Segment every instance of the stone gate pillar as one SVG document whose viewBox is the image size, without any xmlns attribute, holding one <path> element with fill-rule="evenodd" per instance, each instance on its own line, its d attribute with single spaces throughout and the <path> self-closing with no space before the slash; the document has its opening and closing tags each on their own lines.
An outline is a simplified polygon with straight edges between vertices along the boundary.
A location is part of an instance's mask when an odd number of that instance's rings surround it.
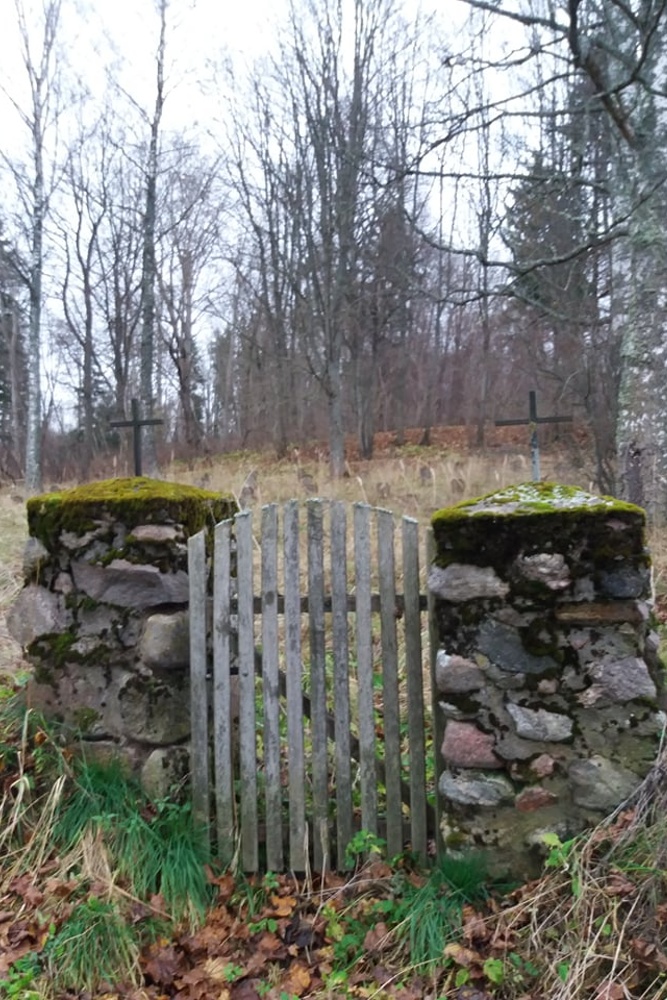
<svg viewBox="0 0 667 1000">
<path fill-rule="evenodd" d="M 190 735 L 187 540 L 190 535 L 236 513 L 235 500 L 190 486 L 139 477 L 101 481 L 33 498 L 27 504 L 29 536 L 24 555 L 24 587 L 8 616 L 8 627 L 34 669 L 28 692 L 31 706 L 77 730 L 90 752 L 111 751 L 121 755 L 154 790 L 162 790 L 164 775 L 175 761 L 187 762 L 187 741 Z"/>
<path fill-rule="evenodd" d="M 487 848 L 493 868 L 530 876 L 538 869 L 544 833 L 553 832 L 564 841 L 602 818 L 631 795 L 654 762 L 665 717 L 660 709 L 664 677 L 650 620 L 650 559 L 645 546 L 643 510 L 613 499 L 594 496 L 572 487 L 539 483 L 517 486 L 437 512 L 432 519 L 437 552 L 428 577 L 440 643 L 435 670 L 437 729 L 440 738 L 438 787 L 444 846 Z"/>
</svg>

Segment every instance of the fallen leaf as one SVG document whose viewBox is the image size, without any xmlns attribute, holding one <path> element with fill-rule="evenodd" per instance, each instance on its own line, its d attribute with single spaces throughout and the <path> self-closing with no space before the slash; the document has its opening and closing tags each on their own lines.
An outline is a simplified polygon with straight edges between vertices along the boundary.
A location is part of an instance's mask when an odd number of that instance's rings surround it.
<svg viewBox="0 0 667 1000">
<path fill-rule="evenodd" d="M 44 900 L 44 893 L 34 885 L 33 878 L 28 875 L 23 875 L 12 880 L 9 885 L 9 890 L 23 899 L 26 904 L 32 907 L 37 907 L 41 905 Z"/>
<path fill-rule="evenodd" d="M 661 971 L 667 971 L 667 957 L 655 942 L 650 942 L 640 938 L 634 938 L 631 942 L 631 946 L 633 954 L 639 961 L 651 968 L 657 968 Z"/>
<path fill-rule="evenodd" d="M 206 977 L 216 983 L 229 984 L 233 979 L 238 977 L 228 970 L 234 970 L 234 964 L 223 958 L 210 958 L 203 963 L 202 970 Z"/>
<path fill-rule="evenodd" d="M 482 958 L 478 951 L 465 947 L 459 943 L 451 942 L 446 945 L 443 951 L 444 956 L 450 958 L 457 964 L 469 969 L 473 964 L 482 964 Z"/>
<path fill-rule="evenodd" d="M 624 986 L 619 983 L 609 980 L 604 980 L 597 988 L 595 995 L 594 1000 L 625 1000 L 629 995 Z"/>
<path fill-rule="evenodd" d="M 236 889 L 236 883 L 233 875 L 227 873 L 218 877 L 214 877 L 209 867 L 206 870 L 207 880 L 212 884 L 217 886 L 221 900 L 226 901 L 233 895 Z"/>
<path fill-rule="evenodd" d="M 264 932 L 254 946 L 268 955 L 273 955 L 284 947 L 283 943 L 277 935 L 269 932 Z"/>
<path fill-rule="evenodd" d="M 478 988 L 469 984 L 467 984 L 460 987 L 454 995 L 454 1000 L 493 1000 L 493 997 L 486 990 Z"/>
<path fill-rule="evenodd" d="M 48 878 L 45 883 L 45 893 L 49 896 L 55 896 L 58 898 L 66 898 L 72 894 L 80 885 L 79 881 L 74 879 L 66 881 L 56 878 Z"/>
<path fill-rule="evenodd" d="M 366 934 L 364 938 L 364 949 L 369 952 L 379 952 L 386 949 L 390 942 L 388 926 L 383 922 L 379 922 L 375 927 L 370 929 Z"/>
<path fill-rule="evenodd" d="M 293 994 L 300 997 L 309 989 L 312 978 L 310 971 L 306 966 L 299 962 L 294 962 L 289 968 L 287 978 L 281 983 L 281 990 L 289 994 Z"/>
<path fill-rule="evenodd" d="M 475 941 L 485 942 L 491 937 L 491 931 L 487 922 L 483 916 L 471 906 L 464 906 L 462 911 L 463 923 L 462 931 L 465 941 L 469 944 Z"/>
<path fill-rule="evenodd" d="M 391 995 L 397 1000 L 423 1000 L 424 994 L 424 981 L 418 977 L 414 977 L 409 983 L 399 986 L 394 989 L 390 989 Z"/>
<path fill-rule="evenodd" d="M 384 861 L 378 859 L 370 862 L 364 869 L 364 873 L 371 879 L 386 879 L 392 876 L 393 873 L 391 867 Z"/>
<path fill-rule="evenodd" d="M 373 966 L 372 972 L 373 978 L 380 987 L 389 982 L 393 979 L 393 975 L 387 967 L 381 965 Z"/>
<path fill-rule="evenodd" d="M 261 1000 L 260 994 L 257 990 L 255 984 L 259 985 L 259 981 L 255 980 L 243 980 L 234 984 L 231 989 L 231 1000 Z"/>
<path fill-rule="evenodd" d="M 612 871 L 604 884 L 604 889 L 609 895 L 622 896 L 635 895 L 638 886 L 619 871 Z"/>
<path fill-rule="evenodd" d="M 181 965 L 181 961 L 180 957 L 173 946 L 162 947 L 162 948 L 147 961 L 144 962 L 143 967 L 146 973 L 153 982 L 161 986 L 168 986 L 172 985 Z"/>
<path fill-rule="evenodd" d="M 273 909 L 273 915 L 279 917 L 285 917 L 290 916 L 297 904 L 295 897 L 273 895 L 269 898 Z"/>
</svg>

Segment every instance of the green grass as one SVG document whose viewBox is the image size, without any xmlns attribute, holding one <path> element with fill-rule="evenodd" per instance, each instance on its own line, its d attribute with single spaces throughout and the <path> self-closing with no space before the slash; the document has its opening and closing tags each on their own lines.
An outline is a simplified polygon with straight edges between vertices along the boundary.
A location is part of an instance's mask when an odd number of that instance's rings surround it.
<svg viewBox="0 0 667 1000">
<path fill-rule="evenodd" d="M 442 961 L 444 945 L 460 936 L 463 907 L 467 904 L 480 904 L 488 898 L 490 881 L 485 860 L 479 853 L 459 856 L 443 856 L 434 866 L 423 885 L 417 887 L 407 881 L 403 894 L 403 904 L 406 914 L 398 929 L 398 936 L 407 942 L 411 961 L 414 965 L 427 969 Z"/>
<path fill-rule="evenodd" d="M 168 913 L 175 919 L 195 924 L 202 918 L 212 898 L 212 889 L 206 878 L 205 866 L 211 859 L 205 832 L 196 826 L 189 803 L 150 802 L 138 783 L 126 774 L 120 762 L 112 760 L 105 764 L 83 761 L 78 765 L 76 782 L 72 792 L 63 802 L 54 830 L 54 841 L 70 851 L 89 829 L 101 837 L 109 853 L 113 870 L 139 899 L 145 900 L 160 893 Z"/>
<path fill-rule="evenodd" d="M 45 951 L 45 960 L 51 984 L 55 990 L 75 990 L 78 996 L 84 991 L 92 995 L 105 984 L 111 986 L 123 984 L 137 985 L 140 981 L 138 932 L 112 901 L 104 901 L 94 895 L 78 905 L 47 944 Z"/>
</svg>

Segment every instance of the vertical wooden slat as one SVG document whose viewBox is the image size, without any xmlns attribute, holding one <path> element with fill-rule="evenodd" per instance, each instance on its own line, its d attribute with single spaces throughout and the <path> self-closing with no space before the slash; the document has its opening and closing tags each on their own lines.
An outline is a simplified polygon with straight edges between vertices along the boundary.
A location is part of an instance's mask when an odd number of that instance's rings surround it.
<svg viewBox="0 0 667 1000">
<path fill-rule="evenodd" d="M 213 597 L 213 712 L 216 825 L 219 860 L 225 867 L 232 861 L 234 850 L 234 805 L 232 749 L 231 686 L 231 529 L 232 521 L 226 520 L 215 526 L 214 586 Z"/>
<path fill-rule="evenodd" d="M 352 798 L 350 742 L 350 703 L 347 604 L 346 512 L 344 503 L 334 502 L 331 508 L 331 546 L 332 630 L 334 666 L 333 691 L 335 729 L 336 791 L 337 853 L 337 868 L 343 871 L 346 847 L 352 838 Z"/>
<path fill-rule="evenodd" d="M 283 867 L 282 820 L 282 803 L 280 773 L 278 620 L 277 592 L 278 588 L 277 551 L 278 535 L 277 506 L 273 504 L 262 507 L 261 553 L 262 557 L 262 663 L 263 685 L 263 729 L 266 819 L 266 862 L 268 870 L 281 871 Z"/>
<path fill-rule="evenodd" d="M 390 857 L 400 853 L 403 849 L 401 779 L 400 754 L 400 725 L 398 687 L 398 667 L 396 621 L 396 603 L 393 514 L 389 511 L 377 510 L 379 585 L 381 630 L 383 693 L 383 719 L 385 754 L 387 836 L 387 849 Z"/>
<path fill-rule="evenodd" d="M 298 505 L 296 501 L 289 501 L 284 508 L 284 602 L 286 691 L 287 699 L 287 729 L 289 780 L 289 846 L 290 870 L 303 873 L 307 868 L 307 855 L 305 809 L 305 773 L 302 692 L 301 631 L 299 551 L 299 528 Z"/>
<path fill-rule="evenodd" d="M 440 750 L 444 737 L 444 718 L 439 704 L 438 689 L 436 682 L 436 659 L 439 646 L 439 634 L 435 611 L 435 600 L 427 586 L 427 596 L 429 631 L 429 654 L 431 679 L 433 742 L 435 787 L 435 817 L 436 825 L 435 836 L 437 857 L 441 857 L 444 852 L 444 845 L 442 840 L 441 821 L 442 811 L 439 790 L 439 781 L 444 768 L 444 763 Z M 435 542 L 433 532 L 429 527 L 426 537 L 426 566 L 427 574 L 430 567 L 435 558 Z"/>
<path fill-rule="evenodd" d="M 329 859 L 327 746 L 326 715 L 326 679 L 324 609 L 323 526 L 322 502 L 318 499 L 307 502 L 308 548 L 308 580 L 311 698 L 312 775 L 313 791 L 313 854 L 314 866 L 317 871 L 324 871 Z"/>
<path fill-rule="evenodd" d="M 410 811 L 412 850 L 425 860 L 427 849 L 425 766 L 425 728 L 424 719 L 421 626 L 419 579 L 419 534 L 418 521 L 403 516 L 402 523 L 403 585 L 405 605 L 404 616 L 409 755 Z"/>
<path fill-rule="evenodd" d="M 370 507 L 363 504 L 354 504 L 355 587 L 356 597 L 356 640 L 360 761 L 361 807 L 363 829 L 377 836 L 378 831 L 377 812 L 377 788 L 375 734 L 373 695 L 372 623 L 371 616 L 371 574 Z"/>
<path fill-rule="evenodd" d="M 252 517 L 250 510 L 236 515 L 237 559 L 239 690 L 239 753 L 240 775 L 241 860 L 244 871 L 253 872 L 258 869 L 258 834 L 256 728 L 254 650 Z"/>
<path fill-rule="evenodd" d="M 208 716 L 206 625 L 207 577 L 205 542 L 205 531 L 201 531 L 188 539 L 189 609 L 191 716 L 191 760 L 193 813 L 197 821 L 208 828 L 210 824 L 209 789 Z"/>
</svg>

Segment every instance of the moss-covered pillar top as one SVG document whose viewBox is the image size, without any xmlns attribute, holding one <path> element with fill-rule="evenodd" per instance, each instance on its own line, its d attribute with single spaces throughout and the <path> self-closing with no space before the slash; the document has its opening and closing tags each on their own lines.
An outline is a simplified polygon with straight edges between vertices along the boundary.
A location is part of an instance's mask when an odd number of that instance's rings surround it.
<svg viewBox="0 0 667 1000">
<path fill-rule="evenodd" d="M 490 598 L 536 600 L 543 601 L 558 597 L 562 600 L 636 599 L 647 595 L 650 585 L 650 562 L 645 546 L 645 514 L 640 508 L 610 497 L 592 495 L 578 488 L 549 483 L 530 483 L 514 486 L 437 512 L 432 520 L 436 546 L 435 564 L 431 568 L 429 587 L 437 596 L 451 602 Z"/>
<path fill-rule="evenodd" d="M 33 497 L 27 504 L 29 539 L 24 558 L 25 581 L 65 595 L 74 589 L 91 599 L 118 606 L 139 608 L 187 601 L 187 538 L 201 529 L 233 515 L 237 507 L 233 498 L 187 485 L 141 477 L 98 481 L 62 491 Z"/>
</svg>

